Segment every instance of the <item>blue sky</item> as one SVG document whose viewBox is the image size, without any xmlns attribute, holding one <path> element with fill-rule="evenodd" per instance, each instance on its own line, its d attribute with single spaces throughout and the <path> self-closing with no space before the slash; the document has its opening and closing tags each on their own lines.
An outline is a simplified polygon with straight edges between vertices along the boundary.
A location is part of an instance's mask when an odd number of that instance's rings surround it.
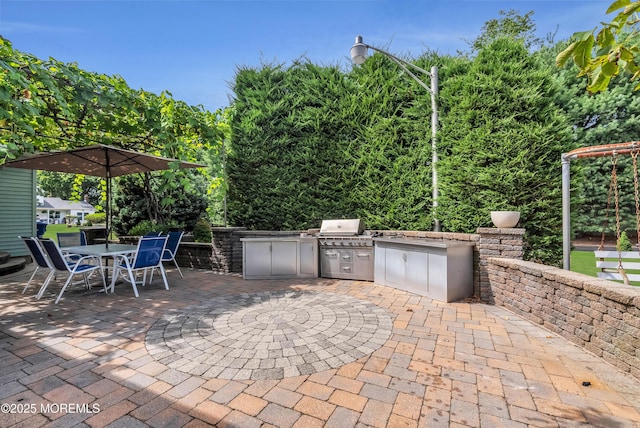
<svg viewBox="0 0 640 428">
<path fill-rule="evenodd" d="M 533 19 L 541 36 L 557 31 L 556 40 L 567 38 L 575 32 L 591 29 L 609 17 L 604 13 L 611 1 L 568 0 L 506 1 L 471 0 L 351 0 L 308 0 L 286 1 L 282 0 L 132 1 L 66 1 L 0 0 L 0 35 L 10 40 L 15 48 L 44 59 L 51 57 L 64 62 L 76 62 L 83 69 L 123 77 L 131 87 L 158 93 L 166 89 L 177 99 L 213 110 L 227 106 L 233 80 L 238 67 L 257 66 L 263 63 L 290 64 L 292 60 L 305 57 L 318 64 L 350 66 L 349 51 L 356 35 L 361 34 L 365 42 L 397 54 L 416 56 L 428 49 L 445 54 L 467 49 L 466 40 L 474 40 L 487 20 L 500 17 L 499 10 L 534 11 Z"/>
</svg>

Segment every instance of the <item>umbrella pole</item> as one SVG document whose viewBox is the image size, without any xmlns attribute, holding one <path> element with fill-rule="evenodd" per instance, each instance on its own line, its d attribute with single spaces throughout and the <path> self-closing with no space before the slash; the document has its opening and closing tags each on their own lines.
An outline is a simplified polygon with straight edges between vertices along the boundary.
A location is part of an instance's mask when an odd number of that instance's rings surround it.
<svg viewBox="0 0 640 428">
<path fill-rule="evenodd" d="M 106 217 L 106 240 L 105 242 L 107 250 L 109 247 L 110 232 L 111 222 L 111 171 L 110 166 L 109 151 L 105 148 L 106 168 L 106 183 L 107 189 Z"/>
</svg>

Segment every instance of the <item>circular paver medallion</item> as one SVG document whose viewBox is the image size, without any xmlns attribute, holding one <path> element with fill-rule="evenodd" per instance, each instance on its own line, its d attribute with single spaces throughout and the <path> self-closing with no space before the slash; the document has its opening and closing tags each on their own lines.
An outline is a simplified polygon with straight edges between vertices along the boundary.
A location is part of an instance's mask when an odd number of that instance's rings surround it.
<svg viewBox="0 0 640 428">
<path fill-rule="evenodd" d="M 156 321 L 146 335 L 146 346 L 150 355 L 163 364 L 180 371 L 204 377 L 242 380 L 277 379 L 308 374 L 339 367 L 370 354 L 381 347 L 391 336 L 393 320 L 389 312 L 367 301 L 339 294 L 302 291 L 275 291 L 273 292 L 247 293 L 219 297 L 169 314 Z"/>
</svg>

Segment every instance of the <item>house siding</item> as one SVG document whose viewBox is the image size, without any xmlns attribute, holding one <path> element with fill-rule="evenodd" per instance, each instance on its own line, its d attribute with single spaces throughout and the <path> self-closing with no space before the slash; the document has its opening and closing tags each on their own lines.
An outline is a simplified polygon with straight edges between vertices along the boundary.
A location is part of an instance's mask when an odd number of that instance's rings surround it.
<svg viewBox="0 0 640 428">
<path fill-rule="evenodd" d="M 35 198 L 36 180 L 36 171 L 0 167 L 0 201 L 2 201 L 0 208 L 0 251 L 7 251 L 13 256 L 26 256 L 29 252 L 17 236 L 35 236 L 35 216 L 36 202 Z"/>
</svg>

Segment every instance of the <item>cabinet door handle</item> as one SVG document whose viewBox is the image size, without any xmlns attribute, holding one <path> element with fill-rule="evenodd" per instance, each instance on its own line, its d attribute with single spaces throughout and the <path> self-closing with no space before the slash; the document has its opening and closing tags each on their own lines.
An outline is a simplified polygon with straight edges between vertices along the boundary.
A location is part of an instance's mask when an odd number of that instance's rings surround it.
<svg viewBox="0 0 640 428">
<path fill-rule="evenodd" d="M 351 258 L 351 256 L 349 255 L 344 255 L 341 257 L 345 260 L 350 260 Z"/>
<path fill-rule="evenodd" d="M 356 255 L 358 256 L 356 257 L 364 257 L 368 258 L 372 255 L 368 253 L 360 253 Z"/>
<path fill-rule="evenodd" d="M 403 257 L 402 255 L 403 261 L 407 262 L 405 261 L 407 261 L 407 257 L 406 253 L 403 253 Z"/>
</svg>

